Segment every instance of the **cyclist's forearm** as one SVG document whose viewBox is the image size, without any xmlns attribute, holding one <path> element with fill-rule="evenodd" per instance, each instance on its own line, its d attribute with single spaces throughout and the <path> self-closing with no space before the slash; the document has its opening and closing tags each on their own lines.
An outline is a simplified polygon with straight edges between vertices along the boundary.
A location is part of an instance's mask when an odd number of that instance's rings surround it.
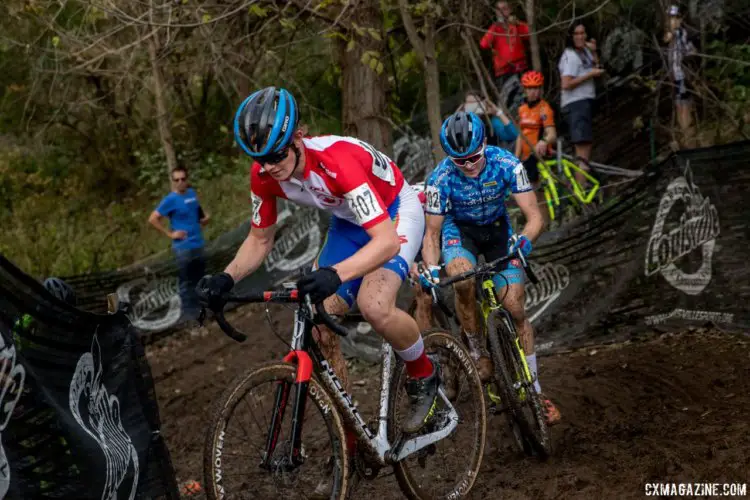
<svg viewBox="0 0 750 500">
<path fill-rule="evenodd" d="M 423 240 L 422 253 L 424 264 L 428 266 L 437 266 L 440 258 L 440 236 L 438 233 L 427 231 Z"/>
<path fill-rule="evenodd" d="M 273 239 L 262 239 L 254 237 L 250 234 L 243 243 L 232 261 L 227 266 L 224 272 L 228 273 L 234 279 L 235 283 L 257 270 L 261 265 L 273 247 Z"/>
<path fill-rule="evenodd" d="M 379 268 L 399 253 L 400 244 L 398 239 L 378 238 L 372 238 L 369 242 L 352 256 L 333 266 L 342 282 L 346 282 L 363 276 Z"/>
<path fill-rule="evenodd" d="M 543 229 L 544 225 L 544 221 L 540 211 L 537 210 L 536 214 L 533 215 L 525 214 L 527 221 L 523 229 L 522 234 L 527 237 L 530 241 L 535 242 L 540 235 Z"/>
</svg>

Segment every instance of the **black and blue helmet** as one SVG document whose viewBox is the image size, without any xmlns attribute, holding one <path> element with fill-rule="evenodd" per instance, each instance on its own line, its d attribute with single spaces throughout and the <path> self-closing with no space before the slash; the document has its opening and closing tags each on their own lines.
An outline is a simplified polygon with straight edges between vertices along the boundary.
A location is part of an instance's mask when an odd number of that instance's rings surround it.
<svg viewBox="0 0 750 500">
<path fill-rule="evenodd" d="M 282 88 L 267 87 L 253 93 L 242 102 L 236 113 L 234 121 L 234 135 L 236 141 L 245 153 L 256 159 L 260 159 L 280 153 L 292 142 L 294 132 L 297 127 L 299 118 L 297 104 L 291 93 Z"/>
<path fill-rule="evenodd" d="M 470 156 L 478 151 L 483 145 L 485 137 L 485 131 L 483 122 L 478 116 L 470 112 L 459 111 L 450 116 L 444 121 L 441 129 L 440 138 L 442 147 L 448 156 L 458 158 Z"/>
</svg>

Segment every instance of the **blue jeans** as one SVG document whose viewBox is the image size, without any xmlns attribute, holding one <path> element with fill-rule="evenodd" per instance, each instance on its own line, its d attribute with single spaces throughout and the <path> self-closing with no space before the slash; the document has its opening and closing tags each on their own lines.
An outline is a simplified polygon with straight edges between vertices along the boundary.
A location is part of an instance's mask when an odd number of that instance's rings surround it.
<svg viewBox="0 0 750 500">
<path fill-rule="evenodd" d="M 195 291 L 198 281 L 205 275 L 205 261 L 203 248 L 175 250 L 175 254 L 179 269 L 179 287 L 183 316 L 186 320 L 197 319 L 200 311 L 200 305 Z"/>
</svg>

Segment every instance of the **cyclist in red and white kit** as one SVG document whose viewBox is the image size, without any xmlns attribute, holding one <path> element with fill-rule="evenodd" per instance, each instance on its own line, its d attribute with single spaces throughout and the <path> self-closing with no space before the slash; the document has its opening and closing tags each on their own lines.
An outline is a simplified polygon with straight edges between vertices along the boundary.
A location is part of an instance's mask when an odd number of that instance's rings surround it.
<svg viewBox="0 0 750 500">
<path fill-rule="evenodd" d="M 286 90 L 267 87 L 254 93 L 241 104 L 234 119 L 235 139 L 245 153 L 255 159 L 251 169 L 252 229 L 225 272 L 205 278 L 199 285 L 199 295 L 206 301 L 221 304 L 236 282 L 258 269 L 273 248 L 277 217 L 276 199 L 280 198 L 328 211 L 332 215 L 327 237 L 314 266 L 314 271 L 298 280 L 298 289 L 315 303 L 322 302 L 330 314 L 342 315 L 356 302 L 365 319 L 388 341 L 405 364 L 408 375 L 406 390 L 410 400 L 410 412 L 402 422 L 404 432 L 416 432 L 425 424 L 435 403 L 440 380 L 440 366 L 426 356 L 422 337 L 414 319 L 396 306 L 396 295 L 421 245 L 424 232 L 425 218 L 417 195 L 405 181 L 399 168 L 386 156 L 368 144 L 355 138 L 335 136 L 304 137 L 298 127 L 298 113 L 294 97 Z M 321 327 L 321 335 L 315 339 L 347 389 L 348 375 L 337 336 L 326 328 Z"/>
</svg>

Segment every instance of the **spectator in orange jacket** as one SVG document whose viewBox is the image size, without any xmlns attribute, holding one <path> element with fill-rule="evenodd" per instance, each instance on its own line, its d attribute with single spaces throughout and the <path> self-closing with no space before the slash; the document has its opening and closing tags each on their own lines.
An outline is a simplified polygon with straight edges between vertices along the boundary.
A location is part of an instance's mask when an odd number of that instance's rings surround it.
<svg viewBox="0 0 750 500">
<path fill-rule="evenodd" d="M 503 86 L 508 79 L 523 72 L 528 68 L 525 44 L 528 40 L 529 28 L 527 24 L 518 20 L 513 14 L 508 1 L 499 0 L 495 7 L 497 18 L 480 41 L 480 47 L 485 50 L 492 49 L 493 53 L 493 65 L 498 91 L 502 92 Z"/>
<path fill-rule="evenodd" d="M 542 96 L 544 81 L 544 77 L 542 73 L 533 70 L 527 72 L 522 76 L 521 81 L 525 94 L 525 101 L 519 108 L 519 125 L 522 133 L 526 140 L 519 136 L 516 141 L 515 150 L 515 156 L 523 162 L 529 179 L 536 188 L 539 183 L 540 177 L 537 162 L 544 161 L 557 137 L 554 116 L 554 112 L 549 104 Z"/>
</svg>

